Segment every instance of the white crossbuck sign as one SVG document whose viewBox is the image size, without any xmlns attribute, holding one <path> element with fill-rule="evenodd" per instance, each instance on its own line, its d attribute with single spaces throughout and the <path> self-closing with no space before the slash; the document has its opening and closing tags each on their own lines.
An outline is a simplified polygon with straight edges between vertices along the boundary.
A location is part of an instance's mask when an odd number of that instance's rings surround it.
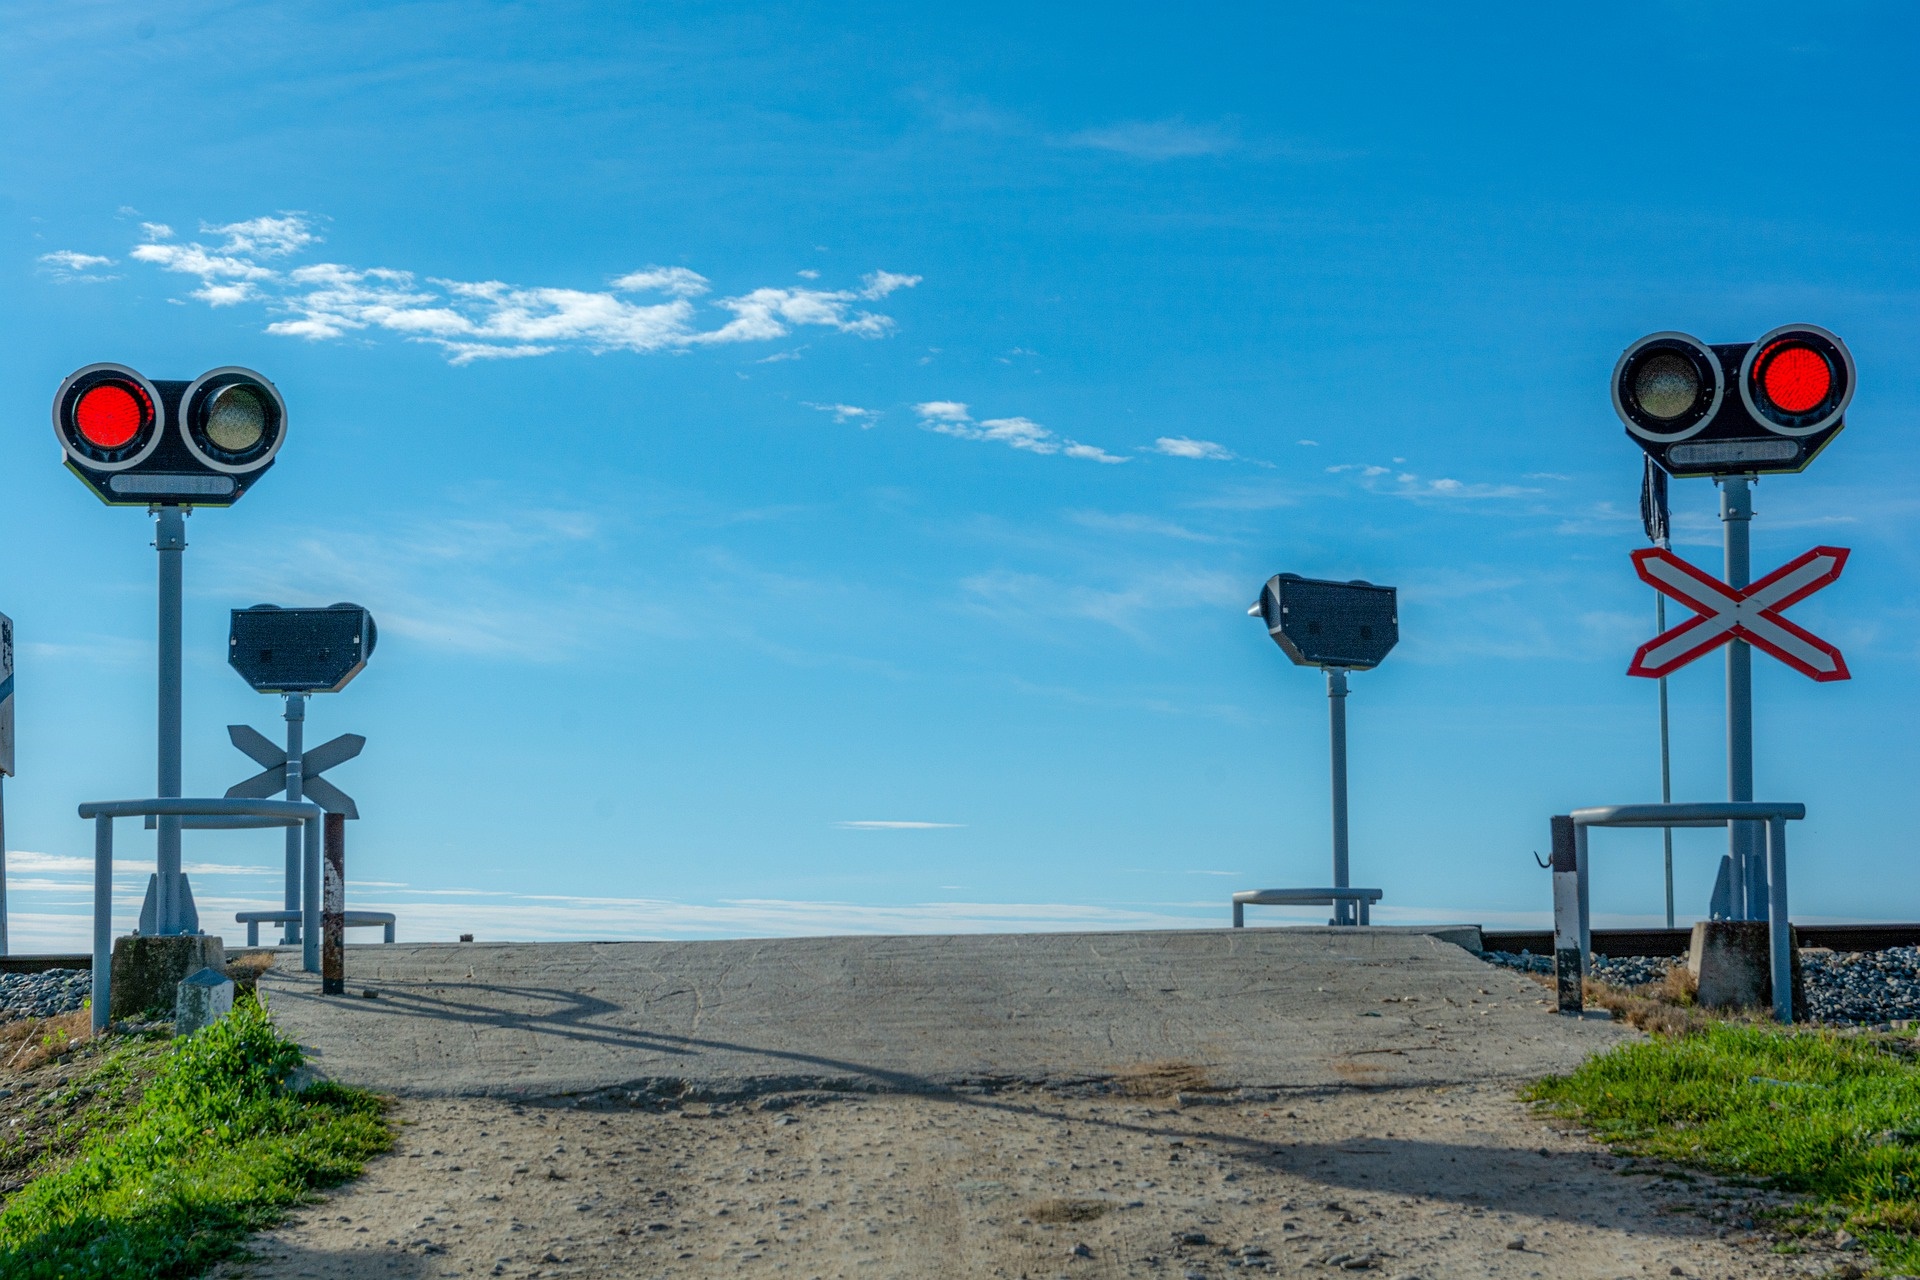
<svg viewBox="0 0 1920 1280">
<path fill-rule="evenodd" d="M 1643 644 L 1634 656 L 1629 675 L 1660 678 L 1732 640 L 1741 639 L 1821 683 L 1851 678 L 1841 652 L 1835 646 L 1786 619 L 1782 611 L 1838 579 L 1850 554 L 1847 549 L 1819 545 L 1743 589 L 1732 588 L 1664 549 L 1645 548 L 1631 553 L 1639 576 L 1657 590 L 1685 604 L 1698 615 Z"/>
<path fill-rule="evenodd" d="M 359 734 L 343 734 L 305 751 L 301 758 L 302 796 L 328 812 L 358 819 L 357 807 L 351 797 L 318 775 L 323 771 L 358 756 L 367 740 Z M 229 788 L 225 795 L 230 798 L 268 798 L 287 789 L 287 753 L 259 732 L 246 725 L 229 725 L 229 735 L 235 747 L 264 767 L 263 771 Z"/>
</svg>

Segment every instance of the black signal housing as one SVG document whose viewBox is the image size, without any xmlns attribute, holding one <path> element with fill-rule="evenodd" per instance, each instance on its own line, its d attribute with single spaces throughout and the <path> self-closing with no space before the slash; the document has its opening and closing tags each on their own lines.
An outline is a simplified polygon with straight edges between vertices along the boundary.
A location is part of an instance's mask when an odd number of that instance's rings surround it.
<svg viewBox="0 0 1920 1280">
<path fill-rule="evenodd" d="M 238 501 L 271 467 L 285 438 L 287 417 L 284 401 L 269 379 L 236 365 L 215 369 L 192 381 L 150 380 L 123 364 L 95 364 L 77 371 L 64 380 L 53 401 L 53 425 L 67 467 L 107 505 L 144 506 L 226 507 Z M 134 429 L 123 442 L 119 435 L 130 423 Z"/>
<path fill-rule="evenodd" d="M 1398 642 L 1397 589 L 1359 581 L 1316 580 L 1283 573 L 1268 580 L 1253 611 L 1263 619 L 1274 641 L 1296 665 L 1364 670 L 1378 666 Z"/>
<path fill-rule="evenodd" d="M 377 630 L 369 610 L 350 602 L 317 608 L 286 608 L 266 604 L 230 611 L 229 662 L 256 692 L 268 693 L 311 693 L 338 692 L 363 670 L 377 642 Z"/>
<path fill-rule="evenodd" d="M 1805 469 L 1844 427 L 1844 413 L 1855 387 L 1854 363 L 1843 341 L 1818 325 L 1783 325 L 1751 343 L 1711 344 L 1672 330 L 1646 336 L 1628 347 L 1616 364 L 1612 382 L 1613 404 L 1630 437 L 1662 468 L 1675 477 L 1797 473 Z"/>
</svg>

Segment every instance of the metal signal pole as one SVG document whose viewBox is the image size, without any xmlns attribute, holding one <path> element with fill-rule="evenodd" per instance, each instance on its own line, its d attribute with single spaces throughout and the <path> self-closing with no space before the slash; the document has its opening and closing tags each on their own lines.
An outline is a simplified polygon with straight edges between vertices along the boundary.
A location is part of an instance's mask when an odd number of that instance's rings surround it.
<svg viewBox="0 0 1920 1280">
<path fill-rule="evenodd" d="M 1726 663 L 1728 800 L 1751 801 L 1753 797 L 1753 751 L 1751 646 L 1742 639 L 1729 642 Z M 1737 590 L 1750 586 L 1751 476 L 1728 476 L 1721 479 L 1721 515 L 1724 533 L 1724 575 L 1727 585 Z M 1758 873 L 1757 823 L 1729 822 L 1731 906 L 1737 919 L 1765 919 L 1765 878 Z"/>
<path fill-rule="evenodd" d="M 285 796 L 290 801 L 303 800 L 303 744 L 306 695 L 298 693 L 285 694 L 286 749 Z M 301 829 L 289 826 L 285 835 L 284 909 L 290 913 L 302 911 L 303 842 Z M 302 941 L 300 920 L 296 916 L 284 923 L 281 945 L 292 945 Z"/>
<path fill-rule="evenodd" d="M 1670 760 L 1669 710 L 1667 679 L 1664 675 L 1658 679 L 1661 776 L 1661 802 L 1668 805 L 1672 802 Z M 1675 929 L 1675 904 L 1673 870 L 1673 848 L 1672 827 L 1663 827 L 1663 837 L 1666 929 Z M 1664 596 L 1656 591 L 1656 634 L 1662 634 L 1666 631 Z"/>
<path fill-rule="evenodd" d="M 174 799 L 182 795 L 182 607 L 183 555 L 186 545 L 184 508 L 176 505 L 158 505 L 151 509 L 156 519 L 155 547 L 158 554 L 158 771 L 156 796 Z M 157 820 L 155 899 L 155 932 L 162 936 L 187 932 L 181 883 L 181 817 L 161 815 Z"/>
<path fill-rule="evenodd" d="M 1326 667 L 1330 722 L 1333 861 L 1334 888 L 1350 887 L 1347 767 L 1346 700 L 1348 695 L 1347 672 L 1344 668 Z M 1354 904 L 1343 899 L 1335 902 L 1335 924 L 1345 925 L 1353 923 Z"/>
<path fill-rule="evenodd" d="M 1665 550 L 1670 548 L 1670 514 L 1668 501 L 1666 472 L 1649 456 L 1644 465 L 1641 510 L 1646 536 L 1655 547 Z M 1662 804 L 1671 803 L 1670 742 L 1667 677 L 1661 676 L 1658 680 Z M 1663 836 L 1666 928 L 1671 929 L 1675 926 L 1673 875 L 1672 829 L 1663 826 Z M 1666 632 L 1664 594 L 1656 591 L 1656 635 Z"/>
</svg>

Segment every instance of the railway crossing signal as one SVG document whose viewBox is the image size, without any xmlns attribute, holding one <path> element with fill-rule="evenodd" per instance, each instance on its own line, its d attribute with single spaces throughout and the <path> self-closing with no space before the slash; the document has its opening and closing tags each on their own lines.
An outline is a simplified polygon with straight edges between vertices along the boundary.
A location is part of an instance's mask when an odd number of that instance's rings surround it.
<svg viewBox="0 0 1920 1280">
<path fill-rule="evenodd" d="M 1271 637 L 1295 665 L 1320 667 L 1325 671 L 1329 703 L 1334 888 L 1350 889 L 1346 725 L 1347 671 L 1369 670 L 1381 663 L 1397 642 L 1397 589 L 1358 581 L 1313 580 L 1285 572 L 1269 579 L 1248 614 L 1262 619 Z M 1337 897 L 1333 924 L 1354 924 L 1355 902 Z"/>
<path fill-rule="evenodd" d="M 216 368 L 191 381 L 152 381 L 125 365 L 101 362 L 76 371 L 62 383 L 53 401 L 53 424 L 68 468 L 107 505 L 224 507 L 234 504 L 271 466 L 285 438 L 286 407 L 277 389 L 262 375 L 238 366 Z"/>
<path fill-rule="evenodd" d="M 279 392 L 262 374 L 237 366 L 221 366 L 189 381 L 151 380 L 122 363 L 93 363 L 74 372 L 59 385 L 52 403 L 52 424 L 68 468 L 106 505 L 146 507 L 155 519 L 154 546 L 158 554 L 157 733 L 156 799 L 181 798 L 182 648 L 182 585 L 186 517 L 192 507 L 230 507 L 270 468 L 286 437 L 287 412 Z M 141 932 L 168 935 L 198 932 L 198 919 L 187 877 L 181 872 L 181 815 L 157 817 L 156 868 L 141 917 Z"/>
<path fill-rule="evenodd" d="M 1631 553 L 1639 576 L 1656 590 L 1687 605 L 1697 615 L 1641 645 L 1627 674 L 1652 678 L 1661 677 L 1736 639 L 1749 643 L 1819 683 L 1851 678 L 1844 659 L 1838 648 L 1785 618 L 1782 611 L 1840 578 L 1850 550 L 1819 545 L 1745 588 L 1733 589 L 1664 549 L 1648 548 Z"/>
<path fill-rule="evenodd" d="M 1724 582 L 1710 577 L 1659 546 L 1634 553 L 1636 570 L 1660 594 L 1678 599 L 1697 615 L 1682 624 L 1662 631 L 1636 652 L 1629 674 L 1658 678 L 1722 645 L 1726 646 L 1727 798 L 1734 803 L 1753 800 L 1752 647 L 1758 647 L 1820 682 L 1850 678 L 1840 650 L 1785 619 L 1784 609 L 1838 578 L 1849 553 L 1840 548 L 1818 547 L 1757 582 L 1750 581 L 1751 486 L 1759 475 L 1803 472 L 1842 429 L 1856 386 L 1855 364 L 1843 340 L 1819 325 L 1778 326 L 1751 343 L 1707 344 L 1685 333 L 1665 331 L 1643 337 L 1624 350 L 1613 370 L 1610 396 L 1617 414 L 1648 459 L 1673 477 L 1711 477 L 1719 485 L 1724 547 Z M 1729 822 L 1729 851 L 1720 873 L 1722 885 L 1742 887 L 1739 895 L 1716 891 L 1712 911 L 1716 918 L 1761 919 L 1769 911 L 1755 823 Z M 1664 486 L 1650 469 L 1642 498 L 1650 540 L 1665 542 Z"/>
<path fill-rule="evenodd" d="M 1751 343 L 1709 344 L 1674 330 L 1647 335 L 1628 347 L 1616 363 L 1612 385 L 1613 405 L 1635 443 L 1673 476 L 1721 476 L 1794 473 L 1804 470 L 1844 426 L 1844 413 L 1855 391 L 1855 367 L 1849 350 L 1835 334 L 1818 326 L 1800 324 L 1778 327 Z"/>
<path fill-rule="evenodd" d="M 279 747 L 247 725 L 228 726 L 233 745 L 265 769 L 227 790 L 230 798 L 267 798 L 284 791 L 288 800 L 309 800 L 342 819 L 360 816 L 352 798 L 318 774 L 358 755 L 366 743 L 363 736 L 347 733 L 311 749 L 303 748 L 307 695 L 340 691 L 363 670 L 377 643 L 377 630 L 370 612 L 357 604 L 341 603 L 319 608 L 287 608 L 266 604 L 230 611 L 229 662 L 255 691 L 283 695 L 287 745 Z M 320 868 L 306 862 L 306 851 L 290 831 L 285 850 L 285 909 L 294 913 L 319 884 Z M 282 942 L 303 942 L 311 949 L 315 940 L 301 937 L 300 924 L 289 919 Z M 328 834 L 330 860 L 342 846 Z"/>
</svg>

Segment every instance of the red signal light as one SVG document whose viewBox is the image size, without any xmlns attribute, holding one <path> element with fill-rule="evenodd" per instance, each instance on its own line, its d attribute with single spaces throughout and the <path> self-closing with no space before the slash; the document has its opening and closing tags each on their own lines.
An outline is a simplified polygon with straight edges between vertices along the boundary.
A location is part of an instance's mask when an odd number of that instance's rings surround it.
<svg viewBox="0 0 1920 1280">
<path fill-rule="evenodd" d="M 86 441 L 101 449 L 117 449 L 127 444 L 151 419 L 153 407 L 139 387 L 121 381 L 104 381 L 86 390 L 74 408 L 75 426 Z"/>
<path fill-rule="evenodd" d="M 1793 414 L 1806 413 L 1825 399 L 1832 387 L 1833 373 L 1825 358 L 1809 347 L 1787 343 L 1780 343 L 1760 356 L 1760 380 L 1767 398 L 1781 409 Z"/>
<path fill-rule="evenodd" d="M 1746 352 L 1739 374 L 1740 395 L 1747 412 L 1771 434 L 1790 437 L 1807 437 L 1840 423 L 1854 392 L 1855 372 L 1852 356 L 1838 336 L 1816 325 L 1784 325 L 1763 335 Z"/>
</svg>

